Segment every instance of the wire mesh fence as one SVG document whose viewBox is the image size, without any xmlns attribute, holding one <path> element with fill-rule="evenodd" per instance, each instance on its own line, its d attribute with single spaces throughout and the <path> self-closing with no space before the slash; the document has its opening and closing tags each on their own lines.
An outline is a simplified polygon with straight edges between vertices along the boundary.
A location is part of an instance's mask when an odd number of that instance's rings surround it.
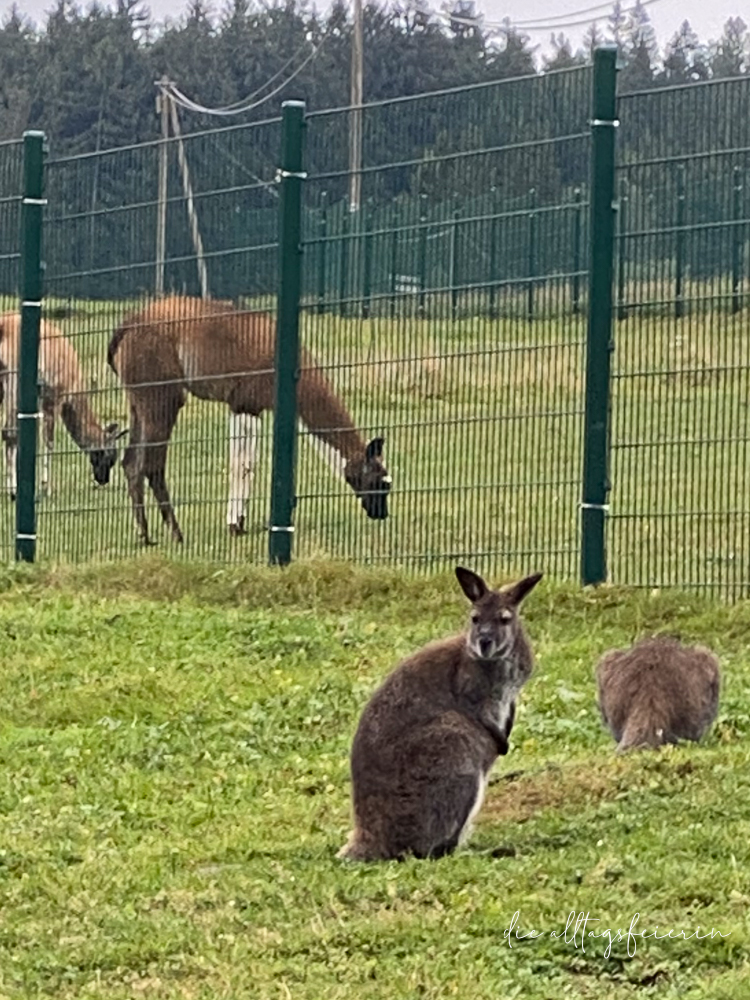
<svg viewBox="0 0 750 1000">
<path fill-rule="evenodd" d="M 621 208 L 618 241 L 616 345 L 612 402 L 612 513 L 609 523 L 610 566 L 613 581 L 650 586 L 678 585 L 706 587 L 730 596 L 746 595 L 750 581 L 750 489 L 747 412 L 750 371 L 748 324 L 747 244 L 750 233 L 750 78 L 739 79 L 625 95 L 620 100 L 621 136 L 618 185 Z"/>
<path fill-rule="evenodd" d="M 246 521 L 256 529 L 240 540 L 229 537 L 226 520 L 230 449 L 224 390 L 245 368 L 231 353 L 231 345 L 217 337 L 206 357 L 178 344 L 186 325 L 213 328 L 211 315 L 191 320 L 190 303 L 199 302 L 201 293 L 220 300 L 229 293 L 241 306 L 270 307 L 278 276 L 274 178 L 279 144 L 278 120 L 75 157 L 51 158 L 48 165 L 49 210 L 45 228 L 47 333 L 68 360 L 54 374 L 58 421 L 49 484 L 38 501 L 40 556 L 57 560 L 109 558 L 135 553 L 148 537 L 187 557 L 264 559 L 267 544 L 260 531 L 266 511 L 267 479 L 258 477 Z M 185 543 L 175 544 L 176 532 L 161 532 L 166 489 Z M 160 315 L 143 313 L 154 306 L 157 288 L 170 294 Z M 109 348 L 127 321 L 127 331 L 116 351 Z M 149 525 L 147 537 L 134 516 L 142 511 Z M 221 183 L 216 185 L 213 165 L 218 157 L 222 164 Z M 159 198 L 159 169 L 165 169 L 166 183 Z M 125 365 L 125 355 L 135 355 L 135 362 Z"/>
<path fill-rule="evenodd" d="M 490 572 L 543 563 L 553 575 L 575 576 L 577 562 L 584 329 L 580 316 L 587 213 L 589 70 L 575 71 L 366 106 L 363 110 L 363 162 L 360 209 L 352 212 L 348 194 L 348 149 L 333 137 L 348 135 L 349 109 L 309 115 L 306 197 L 304 339 L 348 411 L 357 435 L 347 447 L 361 454 L 372 439 L 384 438 L 383 460 L 393 482 L 388 520 L 368 519 L 344 484 L 321 463 L 310 428 L 302 434 L 298 479 L 297 552 L 429 568 L 463 559 Z M 340 456 L 328 454 L 335 470 Z"/>
<path fill-rule="evenodd" d="M 557 577 L 578 576 L 589 262 L 596 233 L 590 232 L 591 67 L 307 115 L 304 169 L 299 414 L 294 550 L 297 557 L 327 556 L 427 569 L 463 559 L 491 574 L 538 566 Z M 43 432 L 38 472 L 39 555 L 57 560 L 121 557 L 138 552 L 146 538 L 178 556 L 259 562 L 267 560 L 275 369 L 281 119 L 73 157 L 49 159 L 44 245 L 47 268 L 41 407 L 57 418 L 51 461 Z M 619 99 L 616 248 L 614 282 L 608 566 L 610 580 L 631 584 L 707 586 L 730 596 L 748 592 L 747 444 L 750 79 L 740 79 L 630 94 Z M 5 234 L 18 232 L 21 144 L 0 145 L 0 211 Z M 0 282 L 14 308 L 18 246 L 0 245 Z M 352 187 L 349 138 L 354 114 L 362 119 L 362 167 Z M 389 477 L 388 518 L 373 499 Z M 13 510 L 7 504 L 5 540 L 12 552 Z"/>
</svg>

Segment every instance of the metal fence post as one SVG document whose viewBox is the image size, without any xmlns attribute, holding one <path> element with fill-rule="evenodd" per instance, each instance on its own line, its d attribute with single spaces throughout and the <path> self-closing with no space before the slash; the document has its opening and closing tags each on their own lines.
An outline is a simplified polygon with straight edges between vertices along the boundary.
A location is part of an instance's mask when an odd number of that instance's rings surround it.
<svg viewBox="0 0 750 1000">
<path fill-rule="evenodd" d="M 371 312 L 372 280 L 373 254 L 373 232 L 374 212 L 369 203 L 364 212 L 364 223 L 363 274 L 363 282 L 361 316 L 365 319 L 369 319 Z"/>
<path fill-rule="evenodd" d="M 390 267 L 390 301 L 389 310 L 390 318 L 394 320 L 396 313 L 397 276 L 398 254 L 398 229 L 394 226 L 391 234 Z"/>
<path fill-rule="evenodd" d="M 21 225 L 21 322 L 19 360 L 18 365 L 17 426 L 16 559 L 33 562 L 36 554 L 36 467 L 38 424 L 38 371 L 39 339 L 42 299 L 42 274 L 41 249 L 43 224 L 45 135 L 38 131 L 26 131 L 24 137 L 22 220 Z"/>
<path fill-rule="evenodd" d="M 493 320 L 497 318 L 497 306 L 496 302 L 497 294 L 497 287 L 495 283 L 497 275 L 497 231 L 498 223 L 497 216 L 498 212 L 496 187 L 493 185 L 491 189 L 491 211 L 489 261 L 489 276 L 490 280 L 489 289 L 489 317 Z"/>
<path fill-rule="evenodd" d="M 681 318 L 684 314 L 683 285 L 684 257 L 684 247 L 685 235 L 684 231 L 686 199 L 685 190 L 685 164 L 679 164 L 677 168 L 677 220 L 675 252 L 675 318 Z"/>
<path fill-rule="evenodd" d="M 582 202 L 582 193 L 580 187 L 576 187 L 574 193 L 573 240 L 573 264 L 572 287 L 572 312 L 577 315 L 580 311 L 580 274 L 581 268 Z"/>
<path fill-rule="evenodd" d="M 620 181 L 618 209 L 618 272 L 617 295 L 617 317 L 621 322 L 627 318 L 627 308 L 625 304 L 626 284 L 626 253 L 627 245 L 626 234 L 628 201 L 629 197 L 627 180 L 623 177 Z"/>
<path fill-rule="evenodd" d="M 327 192 L 324 191 L 321 196 L 321 200 L 318 230 L 318 293 L 317 314 L 323 314 L 326 310 L 326 260 L 328 229 L 327 206 Z"/>
<path fill-rule="evenodd" d="M 451 306 L 451 318 L 454 323 L 458 315 L 458 282 L 459 278 L 458 269 L 459 264 L 458 255 L 458 229 L 460 216 L 460 212 L 457 208 L 453 214 L 450 242 L 450 247 L 449 270 L 450 275 L 449 279 Z"/>
<path fill-rule="evenodd" d="M 426 312 L 426 307 L 427 259 L 427 195 L 423 192 L 420 196 L 420 213 L 419 220 L 420 224 L 418 242 L 418 279 L 419 289 L 417 309 L 418 318 L 425 318 Z"/>
<path fill-rule="evenodd" d="M 608 461 L 613 289 L 615 160 L 616 96 L 616 48 L 607 46 L 595 49 L 591 133 L 590 255 L 586 366 L 582 508 L 581 517 L 581 578 L 584 585 L 603 582 L 607 577 L 605 533 L 608 490 Z"/>
<path fill-rule="evenodd" d="M 295 481 L 297 404 L 296 397 L 299 361 L 299 322 L 302 263 L 301 220 L 303 169 L 303 140 L 305 105 L 302 101 L 286 101 L 282 106 L 283 116 L 280 179 L 279 220 L 279 274 L 275 368 L 275 400 L 269 542 L 269 560 L 271 564 L 286 565 L 291 561 Z"/>
<path fill-rule="evenodd" d="M 736 224 L 733 229 L 732 264 L 732 313 L 737 314 L 741 308 L 741 301 L 740 290 L 742 270 L 742 264 L 744 237 L 744 227 L 739 224 L 742 214 L 742 201 L 743 185 L 742 172 L 739 166 L 735 166 L 733 172 L 733 218 Z"/>
<path fill-rule="evenodd" d="M 339 239 L 340 250 L 339 315 L 344 319 L 348 314 L 347 296 L 349 292 L 349 258 L 351 251 L 350 233 L 351 229 L 351 221 L 354 217 L 354 213 L 350 213 L 345 207 L 341 220 Z"/>
<path fill-rule="evenodd" d="M 534 280 L 536 269 L 536 243 L 537 215 L 535 210 L 537 206 L 537 196 L 535 187 L 529 190 L 529 199 L 530 211 L 528 217 L 529 224 L 528 233 L 528 271 L 527 298 L 527 319 L 532 322 L 534 315 L 534 307 L 535 287 Z"/>
</svg>

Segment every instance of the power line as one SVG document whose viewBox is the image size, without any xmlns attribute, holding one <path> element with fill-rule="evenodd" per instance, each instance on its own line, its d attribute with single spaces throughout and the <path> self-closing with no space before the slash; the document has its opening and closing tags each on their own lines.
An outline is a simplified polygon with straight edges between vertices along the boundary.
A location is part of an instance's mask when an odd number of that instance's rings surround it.
<svg viewBox="0 0 750 1000">
<path fill-rule="evenodd" d="M 512 22 L 508 19 L 503 22 L 496 22 L 486 21 L 483 17 L 473 18 L 468 18 L 461 15 L 442 11 L 440 15 L 449 22 L 474 27 L 480 27 L 507 33 L 531 31 L 531 32 L 548 31 L 557 31 L 568 28 L 591 24 L 597 17 L 585 17 L 581 19 L 565 21 L 555 24 L 547 22 Z M 627 16 L 636 10 L 663 1 L 661 0 L 643 0 L 640 4 L 621 11 L 622 16 Z"/>
<path fill-rule="evenodd" d="M 583 15 L 600 12 L 609 15 L 613 10 L 613 4 L 611 3 L 601 3 L 591 7 L 569 12 L 565 14 L 553 15 L 546 17 L 514 22 L 514 26 L 522 27 L 540 24 L 546 25 L 553 21 L 557 21 L 566 18 L 577 18 Z M 646 7 L 661 1 L 659 0 L 641 0 L 640 7 Z M 636 9 L 634 6 L 627 11 L 621 11 L 624 15 Z"/>
<path fill-rule="evenodd" d="M 273 79 L 279 76 L 279 71 L 240 105 L 230 106 L 219 108 L 209 108 L 198 103 L 189 98 L 173 84 L 168 85 L 167 90 L 173 101 L 185 109 L 198 113 L 213 116 L 230 116 L 248 112 L 262 105 L 275 96 L 282 90 L 316 57 L 326 40 L 326 35 L 316 47 L 310 43 L 312 50 L 299 66 L 283 81 L 266 95 L 253 103 L 253 98 L 263 91 Z"/>
</svg>

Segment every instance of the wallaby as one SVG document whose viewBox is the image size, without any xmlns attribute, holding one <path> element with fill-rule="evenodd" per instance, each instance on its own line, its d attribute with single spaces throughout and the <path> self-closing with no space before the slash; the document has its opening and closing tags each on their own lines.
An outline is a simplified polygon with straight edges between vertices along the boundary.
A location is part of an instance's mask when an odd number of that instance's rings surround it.
<svg viewBox="0 0 750 1000">
<path fill-rule="evenodd" d="M 684 739 L 699 741 L 717 715 L 720 680 L 719 661 L 709 650 L 699 646 L 686 646 L 668 636 L 641 639 L 628 649 L 609 651 L 599 662 L 596 669 L 599 707 L 604 721 L 618 743 L 618 752 L 637 747 L 655 747 Z"/>
<path fill-rule="evenodd" d="M 500 591 L 490 590 L 480 575 L 459 566 L 455 572 L 461 587 L 472 604 L 470 625 L 464 633 L 431 643 L 403 661 L 386 679 L 363 710 L 350 755 L 355 828 L 338 857 L 354 860 L 402 859 L 408 853 L 420 858 L 435 858 L 451 853 L 466 836 L 484 798 L 489 772 L 498 755 L 507 754 L 517 695 L 532 673 L 534 657 L 518 616 L 518 606 L 543 576 L 538 572 Z"/>
</svg>

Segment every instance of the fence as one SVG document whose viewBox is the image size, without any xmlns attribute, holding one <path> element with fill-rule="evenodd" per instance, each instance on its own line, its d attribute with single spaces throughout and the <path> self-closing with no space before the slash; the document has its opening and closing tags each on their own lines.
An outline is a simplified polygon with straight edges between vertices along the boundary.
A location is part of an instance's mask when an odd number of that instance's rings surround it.
<svg viewBox="0 0 750 1000">
<path fill-rule="evenodd" d="M 492 573 L 540 567 L 552 575 L 641 585 L 690 584 L 737 595 L 747 590 L 744 402 L 747 365 L 748 84 L 744 79 L 628 95 L 618 101 L 617 173 L 613 172 L 611 115 L 591 113 L 592 69 L 584 68 L 307 115 L 303 171 L 285 170 L 278 185 L 281 119 L 69 158 L 48 159 L 44 256 L 47 262 L 45 312 L 75 348 L 82 368 L 56 436 L 50 490 L 37 501 L 39 555 L 52 559 L 112 558 L 139 551 L 132 509 L 143 489 L 150 539 L 182 557 L 266 561 L 269 527 L 294 527 L 294 555 L 339 557 L 425 569 L 463 560 Z M 208 323 L 211 361 L 190 354 L 193 393 L 185 393 L 145 339 L 133 409 L 107 362 L 107 344 L 124 317 L 147 304 L 158 290 L 231 299 L 245 309 L 273 309 L 281 280 L 294 289 L 295 272 L 279 273 L 279 203 L 298 197 L 287 185 L 299 185 L 302 261 L 300 281 L 300 412 L 329 442 L 302 426 L 296 441 L 296 487 L 287 487 L 295 466 L 288 421 L 272 419 L 274 369 L 284 373 L 277 390 L 293 385 L 297 310 L 287 293 L 279 298 L 292 355 L 277 357 L 265 331 L 257 358 L 233 357 L 221 327 Z M 113 467 L 108 488 L 94 488 L 89 461 L 125 427 L 131 473 L 143 455 L 145 483 Z M 368 517 L 359 497 L 370 467 L 393 478 L 389 518 Z M 361 208 L 350 211 L 349 129 L 354 113 L 362 120 Z M 233 419 L 222 402 L 251 361 L 254 403 Z M 184 541 L 174 544 L 150 493 L 163 499 L 167 487 Z M 365 446 L 382 438 L 384 468 L 366 460 Z M 145 414 L 153 425 L 152 439 L 133 451 Z M 280 531 L 271 547 L 282 559 L 292 532 Z M 240 512 L 250 463 L 255 473 L 243 519 Z M 161 331 L 169 342 L 179 325 L 166 323 Z M 610 329 L 616 345 L 610 378 Z M 593 90 L 601 99 L 607 71 Z M 320 375 L 331 388 L 320 396 Z"/>
</svg>

